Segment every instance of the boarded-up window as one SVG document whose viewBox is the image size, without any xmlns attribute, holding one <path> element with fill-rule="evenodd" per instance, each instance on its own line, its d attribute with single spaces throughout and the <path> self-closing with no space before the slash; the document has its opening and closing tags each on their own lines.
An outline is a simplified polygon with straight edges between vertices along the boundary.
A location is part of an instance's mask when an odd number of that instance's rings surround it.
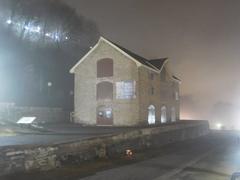
<svg viewBox="0 0 240 180">
<path fill-rule="evenodd" d="M 104 58 L 106 59 L 102 59 L 97 62 L 97 76 L 98 78 L 109 77 L 113 76 L 113 60 L 109 58 Z"/>
<path fill-rule="evenodd" d="M 110 82 L 102 82 L 98 84 L 97 85 L 97 100 L 104 100 L 113 99 L 113 84 Z"/>
<path fill-rule="evenodd" d="M 154 80 L 154 73 L 149 73 L 149 78 L 150 80 Z"/>
<path fill-rule="evenodd" d="M 150 87 L 150 95 L 154 95 L 155 91 L 154 87 Z"/>
</svg>

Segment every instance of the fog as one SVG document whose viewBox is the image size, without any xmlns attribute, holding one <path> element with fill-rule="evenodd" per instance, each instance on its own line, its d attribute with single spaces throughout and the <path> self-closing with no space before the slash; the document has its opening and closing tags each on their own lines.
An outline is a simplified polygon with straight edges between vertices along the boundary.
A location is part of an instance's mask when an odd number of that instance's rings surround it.
<svg viewBox="0 0 240 180">
<path fill-rule="evenodd" d="M 66 0 L 71 6 L 76 8 L 78 12 L 94 20 L 100 29 L 102 35 L 147 58 L 169 57 L 172 64 L 173 71 L 182 80 L 181 89 L 182 100 L 181 113 L 182 119 L 207 119 L 212 121 L 214 127 L 216 123 L 232 124 L 238 124 L 238 108 L 240 104 L 240 89 L 238 80 L 240 63 L 239 56 L 240 38 L 239 34 L 240 30 L 240 1 L 236 0 L 161 0 L 157 1 L 151 0 L 103 0 L 99 1 L 93 0 Z"/>
</svg>

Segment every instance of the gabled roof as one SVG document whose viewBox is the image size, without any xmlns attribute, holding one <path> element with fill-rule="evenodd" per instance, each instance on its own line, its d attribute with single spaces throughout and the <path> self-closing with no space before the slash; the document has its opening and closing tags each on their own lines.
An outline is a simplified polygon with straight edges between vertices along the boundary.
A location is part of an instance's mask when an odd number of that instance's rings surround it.
<svg viewBox="0 0 240 180">
<path fill-rule="evenodd" d="M 117 44 L 112 42 L 112 43 L 122 50 L 123 51 L 135 59 L 140 63 L 147 66 L 152 69 L 156 70 L 160 70 L 145 58 L 136 54 L 129 50 Z"/>
<path fill-rule="evenodd" d="M 181 80 L 177 77 L 173 75 L 172 78 L 176 80 L 177 81 L 181 82 Z"/>
<path fill-rule="evenodd" d="M 101 41 L 103 41 L 105 42 L 111 46 L 116 49 L 121 53 L 125 55 L 135 62 L 137 65 L 146 67 L 158 73 L 160 73 L 163 68 L 164 65 L 168 62 L 168 58 L 164 58 L 156 59 L 149 60 L 143 57 L 138 55 L 127 49 L 117 44 L 106 39 L 102 37 L 101 36 L 97 44 L 81 59 L 70 71 L 70 73 L 74 73 L 79 64 L 86 59 L 86 57 L 98 47 Z M 172 78 L 175 80 L 180 81 L 179 79 L 174 76 Z"/>
<path fill-rule="evenodd" d="M 168 59 L 169 58 L 161 58 L 159 59 L 155 59 L 149 60 L 149 64 L 150 63 L 159 70 L 161 70 L 164 64 Z"/>
</svg>

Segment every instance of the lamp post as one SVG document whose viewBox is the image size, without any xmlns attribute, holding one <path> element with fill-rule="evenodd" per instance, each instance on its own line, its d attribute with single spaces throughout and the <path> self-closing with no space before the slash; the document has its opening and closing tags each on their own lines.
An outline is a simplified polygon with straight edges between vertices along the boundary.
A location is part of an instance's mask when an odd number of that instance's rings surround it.
<svg viewBox="0 0 240 180">
<path fill-rule="evenodd" d="M 50 90 L 53 84 L 51 83 L 53 82 L 49 82 L 47 83 L 48 89 L 48 98 L 50 95 Z"/>
<path fill-rule="evenodd" d="M 48 89 L 48 93 L 47 91 L 48 95 L 48 104 L 49 102 L 48 106 L 50 106 L 51 102 L 50 98 L 51 88 L 53 84 L 51 83 L 53 82 L 49 82 L 47 83 Z"/>
</svg>

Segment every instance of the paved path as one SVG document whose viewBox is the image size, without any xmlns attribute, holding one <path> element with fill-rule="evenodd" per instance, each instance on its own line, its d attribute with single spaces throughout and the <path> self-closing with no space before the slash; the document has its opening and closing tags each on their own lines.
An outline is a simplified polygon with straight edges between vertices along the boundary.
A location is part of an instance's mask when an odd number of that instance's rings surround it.
<svg viewBox="0 0 240 180">
<path fill-rule="evenodd" d="M 69 124 L 44 124 L 43 123 L 42 128 L 30 129 L 24 135 L 24 133 L 13 136 L 5 137 L 7 136 L 0 136 L 0 147 L 4 146 L 21 145 L 41 145 L 53 143 L 60 143 L 72 141 L 79 140 L 87 139 L 93 137 L 98 137 L 99 135 L 116 134 L 123 132 L 125 132 L 135 130 L 140 128 L 138 127 L 84 127 L 76 124 L 72 124 L 68 123 Z M 189 121 L 183 121 L 176 123 L 181 125 L 188 124 L 191 122 Z M 167 124 L 163 126 L 160 127 L 176 126 L 174 125 L 176 124 Z"/>
<path fill-rule="evenodd" d="M 166 148 L 160 149 L 157 157 L 134 164 L 121 167 L 96 173 L 95 175 L 81 179 L 82 180 L 155 180 L 225 180 L 230 179 L 230 175 L 234 172 L 240 169 L 240 144 L 237 143 L 237 134 L 229 133 L 216 133 L 213 135 L 195 140 L 188 141 L 171 145 Z"/>
<path fill-rule="evenodd" d="M 6 146 L 19 145 L 41 145 L 53 143 L 59 143 L 72 141 L 79 140 L 87 139 L 92 137 L 96 137 L 100 135 L 114 134 L 129 131 L 135 128 L 118 128 L 96 127 L 83 127 L 78 125 L 66 124 L 53 124 L 51 125 L 45 125 L 43 129 L 47 130 L 46 132 L 36 131 L 32 133 L 20 134 L 19 134 L 15 136 L 1 136 L 0 139 L 0 147 Z"/>
</svg>

